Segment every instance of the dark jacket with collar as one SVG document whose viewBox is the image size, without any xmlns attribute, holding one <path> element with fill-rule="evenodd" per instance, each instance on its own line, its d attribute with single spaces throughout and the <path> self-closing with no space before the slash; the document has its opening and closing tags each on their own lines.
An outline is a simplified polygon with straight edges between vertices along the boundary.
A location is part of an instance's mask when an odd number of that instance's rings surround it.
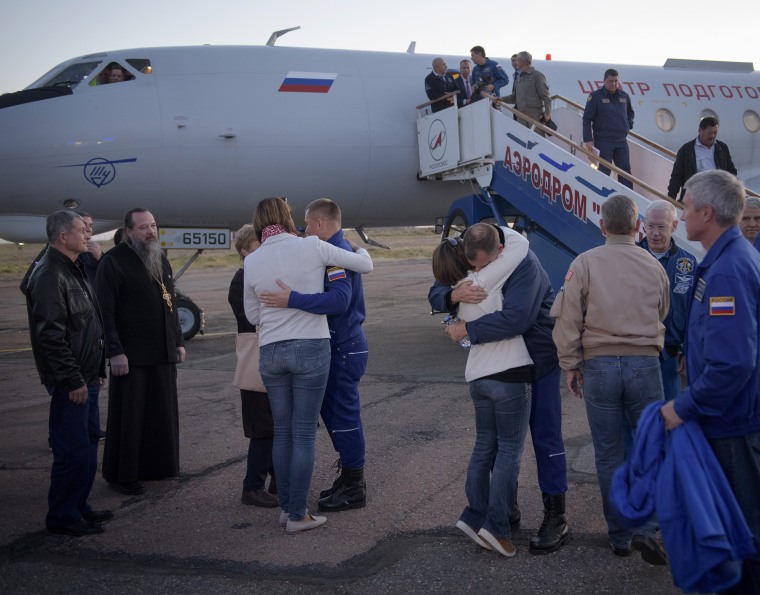
<svg viewBox="0 0 760 595">
<path fill-rule="evenodd" d="M 53 247 L 49 247 L 29 277 L 26 293 L 31 342 L 36 365 L 42 384 L 57 386 L 69 391 L 85 386 L 98 385 L 99 377 L 105 377 L 105 370 L 102 366 L 103 328 L 102 319 L 94 293 L 81 269 L 65 255 Z"/>
<path fill-rule="evenodd" d="M 432 101 L 457 90 L 456 84 L 448 73 L 439 76 L 434 72 L 430 72 L 425 79 L 425 88 L 428 98 Z M 450 107 L 449 101 L 439 101 L 431 104 L 432 113 L 434 113 Z"/>
<path fill-rule="evenodd" d="M 674 199 L 682 200 L 684 193 L 683 186 L 693 175 L 697 173 L 696 154 L 696 139 L 686 143 L 678 150 L 667 191 L 668 196 Z M 731 158 L 727 144 L 715 139 L 714 161 L 717 168 L 736 175 L 737 170 Z"/>
</svg>

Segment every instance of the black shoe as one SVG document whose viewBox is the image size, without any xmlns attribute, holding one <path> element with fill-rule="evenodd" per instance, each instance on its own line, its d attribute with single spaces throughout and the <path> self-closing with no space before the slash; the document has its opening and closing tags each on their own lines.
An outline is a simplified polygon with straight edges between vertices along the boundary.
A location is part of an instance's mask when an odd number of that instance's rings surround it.
<svg viewBox="0 0 760 595">
<path fill-rule="evenodd" d="M 632 555 L 632 550 L 628 547 L 618 547 L 613 544 L 611 540 L 608 539 L 608 543 L 614 555 L 620 557 L 628 557 Z"/>
<path fill-rule="evenodd" d="M 544 505 L 544 519 L 537 533 L 529 542 L 529 551 L 533 554 L 543 554 L 555 552 L 570 539 L 570 532 L 566 521 L 565 508 L 565 493 L 551 496 L 545 493 L 541 493 Z"/>
<path fill-rule="evenodd" d="M 82 518 L 86 521 L 92 523 L 99 523 L 107 521 L 113 519 L 114 515 L 113 511 L 107 510 L 92 510 L 82 514 Z"/>
<path fill-rule="evenodd" d="M 273 508 L 279 506 L 279 501 L 277 496 L 270 493 L 263 488 L 252 490 L 243 490 L 241 497 L 241 503 L 243 504 L 266 508 Z"/>
<path fill-rule="evenodd" d="M 78 537 L 98 534 L 104 531 L 101 525 L 92 523 L 82 519 L 76 522 L 61 526 L 55 527 L 47 527 L 48 532 L 52 533 Z"/>
<path fill-rule="evenodd" d="M 319 500 L 318 507 L 320 511 L 332 512 L 357 508 L 361 508 L 366 506 L 366 483 L 363 476 L 363 468 L 351 469 L 343 466 L 341 475 L 346 477 L 335 491 L 328 496 Z"/>
<path fill-rule="evenodd" d="M 136 482 L 121 482 L 123 483 L 109 482 L 108 484 L 112 489 L 125 495 L 139 495 L 144 494 L 145 490 L 144 485 L 140 482 L 134 481 Z"/>
<path fill-rule="evenodd" d="M 634 535 L 632 542 L 632 548 L 641 553 L 642 559 L 648 563 L 654 565 L 668 565 L 668 559 L 667 553 L 661 540 L 660 539 L 644 535 Z"/>
<path fill-rule="evenodd" d="M 100 441 L 104 440 L 106 436 L 106 432 L 104 430 L 100 430 L 99 433 L 99 439 Z"/>
<path fill-rule="evenodd" d="M 342 466 L 339 458 L 333 465 L 332 467 L 337 469 L 338 476 L 334 481 L 331 487 L 321 491 L 319 495 L 319 500 L 324 499 L 329 497 L 340 488 L 344 480 L 345 476 L 344 468 Z"/>
</svg>

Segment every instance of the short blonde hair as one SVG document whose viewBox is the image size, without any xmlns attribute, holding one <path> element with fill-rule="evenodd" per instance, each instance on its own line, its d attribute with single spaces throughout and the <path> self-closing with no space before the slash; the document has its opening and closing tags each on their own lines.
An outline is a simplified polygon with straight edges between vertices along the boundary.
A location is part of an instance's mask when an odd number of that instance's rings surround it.
<svg viewBox="0 0 760 595">
<path fill-rule="evenodd" d="M 245 258 L 241 251 L 247 248 L 253 239 L 258 239 L 252 225 L 250 224 L 245 224 L 235 234 L 234 246 L 241 259 Z"/>
</svg>

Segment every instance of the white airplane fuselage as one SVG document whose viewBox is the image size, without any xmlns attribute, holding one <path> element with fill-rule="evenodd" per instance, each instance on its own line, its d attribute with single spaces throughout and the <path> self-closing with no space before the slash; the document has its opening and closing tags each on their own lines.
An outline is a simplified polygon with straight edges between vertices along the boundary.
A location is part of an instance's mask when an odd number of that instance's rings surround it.
<svg viewBox="0 0 760 595">
<path fill-rule="evenodd" d="M 319 197 L 332 197 L 343 209 L 343 227 L 432 224 L 436 216 L 444 215 L 451 200 L 477 191 L 469 183 L 419 181 L 415 106 L 427 102 L 423 83 L 434 55 L 260 46 L 201 46 L 123 50 L 73 59 L 51 70 L 51 76 L 76 63 L 97 64 L 87 79 L 73 88 L 73 94 L 0 109 L 0 237 L 16 242 L 44 241 L 44 216 L 73 200 L 100 223 L 100 230 L 118 225 L 126 211 L 137 206 L 149 207 L 162 227 L 235 228 L 250 220 L 257 201 L 268 196 L 288 196 L 298 222 L 307 203 Z M 760 73 L 730 72 L 615 65 L 636 112 L 634 130 L 673 151 L 695 136 L 702 110 L 711 110 L 721 120 L 719 139 L 727 143 L 742 179 L 756 189 L 760 177 L 760 136 L 745 127 L 760 110 Z M 552 91 L 582 104 L 589 92 L 599 87 L 607 65 L 536 60 L 535 67 L 546 75 Z M 127 66 L 136 79 L 122 83 L 93 86 L 87 84 L 111 61 Z M 283 86 L 298 73 L 332 81 L 326 93 Z M 675 125 L 668 133 L 658 128 L 664 108 L 673 114 Z M 152 72 L 148 75 L 130 67 L 130 61 L 149 60 Z M 459 57 L 443 56 L 452 67 L 458 66 Z M 510 75 L 509 59 L 498 59 Z"/>
</svg>

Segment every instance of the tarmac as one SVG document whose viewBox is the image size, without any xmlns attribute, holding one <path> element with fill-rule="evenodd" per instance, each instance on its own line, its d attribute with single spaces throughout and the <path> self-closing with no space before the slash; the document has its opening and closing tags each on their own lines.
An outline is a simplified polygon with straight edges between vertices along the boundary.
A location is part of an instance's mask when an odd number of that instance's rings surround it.
<svg viewBox="0 0 760 595">
<path fill-rule="evenodd" d="M 609 549 L 593 460 L 593 448 L 583 403 L 563 389 L 563 428 L 568 466 L 567 512 L 573 539 L 554 554 L 538 556 L 528 553 L 528 542 L 542 521 L 542 506 L 530 436 L 526 441 L 518 487 L 523 525 L 513 537 L 519 553 L 509 560 L 476 546 L 453 526 L 466 503 L 463 485 L 474 438 L 474 415 L 463 373 L 467 352 L 445 338 L 439 316 L 431 316 L 426 297 L 432 280 L 429 261 L 379 263 L 364 279 L 367 314 L 365 329 L 370 347 L 369 367 L 361 385 L 362 413 L 366 437 L 368 501 L 366 508 L 330 514 L 325 527 L 289 537 L 278 523 L 278 509 L 261 509 L 240 504 L 247 447 L 242 428 L 239 391 L 233 387 L 235 322 L 226 299 L 234 268 L 188 270 L 178 284 L 205 311 L 206 331 L 187 343 L 187 361 L 178 368 L 181 475 L 178 479 L 147 483 L 144 496 L 128 497 L 111 490 L 98 474 L 89 503 L 95 508 L 116 511 L 102 535 L 78 538 L 47 534 L 44 525 L 52 454 L 47 449 L 48 396 L 38 379 L 29 343 L 25 303 L 16 281 L 0 281 L 0 379 L 4 388 L 0 414 L 0 592 L 5 593 L 378 593 L 636 593 L 659 594 L 676 593 L 668 567 L 652 567 L 638 557 L 616 558 Z M 309 507 L 316 511 L 318 492 L 333 483 L 336 454 L 323 427 L 319 429 Z M 100 397 L 102 422 L 106 427 L 107 387 Z"/>
</svg>

